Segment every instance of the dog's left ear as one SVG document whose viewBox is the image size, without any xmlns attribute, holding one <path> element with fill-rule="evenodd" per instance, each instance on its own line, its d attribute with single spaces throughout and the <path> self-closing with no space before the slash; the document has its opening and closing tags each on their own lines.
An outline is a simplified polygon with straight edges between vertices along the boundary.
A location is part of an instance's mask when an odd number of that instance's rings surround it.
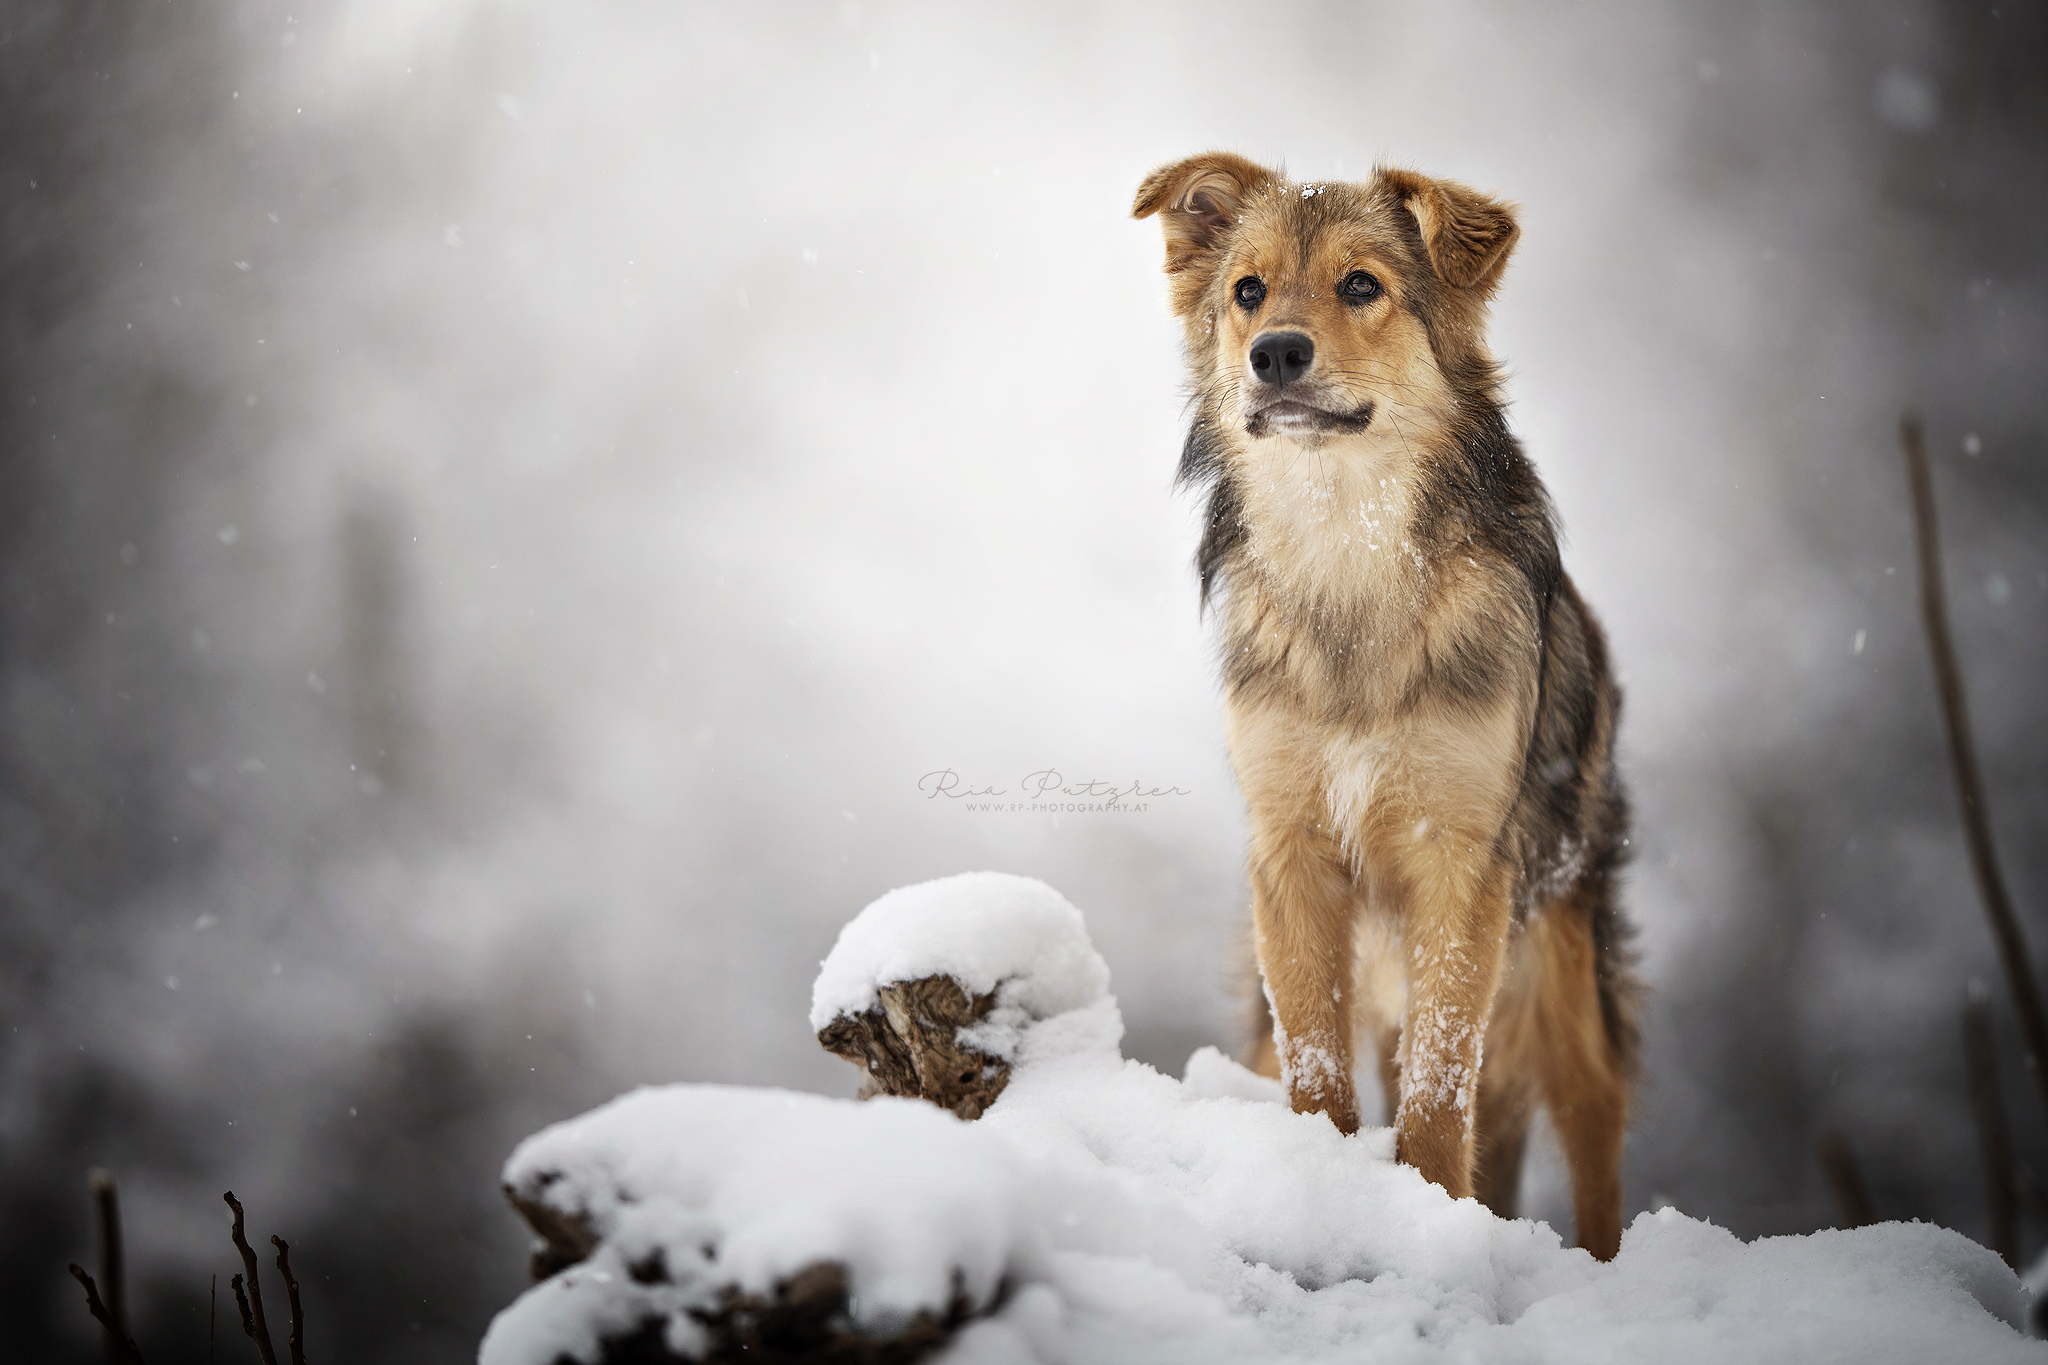
<svg viewBox="0 0 2048 1365">
<path fill-rule="evenodd" d="M 1409 171 L 1382 170 L 1381 179 L 1398 195 L 1416 221 L 1436 274 L 1452 286 L 1492 294 L 1520 232 L 1511 206 L 1456 182 L 1434 180 Z"/>
</svg>

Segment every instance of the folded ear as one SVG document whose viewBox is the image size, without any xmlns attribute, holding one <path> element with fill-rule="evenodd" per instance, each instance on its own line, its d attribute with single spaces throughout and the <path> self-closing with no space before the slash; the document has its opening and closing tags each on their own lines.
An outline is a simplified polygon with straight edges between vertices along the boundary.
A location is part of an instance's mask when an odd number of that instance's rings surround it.
<svg viewBox="0 0 2048 1365">
<path fill-rule="evenodd" d="M 1415 218 L 1432 264 L 1441 278 L 1454 287 L 1493 292 L 1520 232 L 1511 206 L 1455 182 L 1434 180 L 1411 171 L 1381 171 L 1382 180 L 1399 195 Z"/>
<path fill-rule="evenodd" d="M 1148 176 L 1138 189 L 1132 212 L 1139 220 L 1158 213 L 1166 245 L 1165 271 L 1177 275 L 1215 247 L 1236 224 L 1240 208 L 1250 194 L 1279 179 L 1275 173 L 1240 156 L 1225 152 L 1211 152 L 1163 166 Z"/>
</svg>

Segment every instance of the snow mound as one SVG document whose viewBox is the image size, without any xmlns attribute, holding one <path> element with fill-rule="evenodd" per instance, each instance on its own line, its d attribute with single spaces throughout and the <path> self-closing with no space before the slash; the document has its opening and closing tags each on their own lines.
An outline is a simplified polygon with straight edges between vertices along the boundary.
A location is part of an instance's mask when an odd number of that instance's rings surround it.
<svg viewBox="0 0 2048 1365">
<path fill-rule="evenodd" d="M 1214 1046 L 1203 1046 L 1191 1055 L 1184 1069 L 1183 1083 L 1189 1094 L 1199 1098 L 1234 1098 L 1287 1105 L 1286 1088 L 1277 1080 L 1260 1075 L 1227 1056 Z"/>
<path fill-rule="evenodd" d="M 691 1354 L 706 1345 L 698 1316 L 716 1312 L 729 1290 L 771 1299 L 778 1285 L 821 1261 L 846 1266 L 854 1292 L 850 1314 L 858 1327 L 884 1332 L 929 1309 L 943 1315 L 957 1297 L 969 1311 L 988 1306 L 1002 1282 L 1034 1274 L 1036 1228 L 1019 1204 L 1030 1188 L 1019 1153 L 923 1102 L 885 1098 L 861 1104 L 777 1090 L 680 1085 L 641 1089 L 521 1142 L 503 1171 L 508 1191 L 585 1227 L 598 1243 L 593 1255 L 528 1292 L 493 1323 L 480 1352 L 481 1365 L 599 1359 L 600 1339 L 626 1337 L 648 1319 L 663 1319 L 670 1349 Z"/>
<path fill-rule="evenodd" d="M 528 1140 L 506 1167 L 511 1188 L 589 1226 L 597 1249 L 501 1313 L 483 1344 L 482 1365 L 600 1361 L 605 1346 L 655 1321 L 675 1352 L 701 1349 L 708 1308 L 735 1291 L 761 1295 L 821 1260 L 846 1267 L 845 1317 L 859 1332 L 882 1333 L 910 1318 L 971 1317 L 945 1349 L 948 1365 L 1047 1362 L 1465 1361 L 1852 1362 L 2048 1361 L 2048 1348 L 2019 1335 L 2025 1291 L 1997 1256 L 1945 1228 L 1901 1223 L 1748 1242 L 1670 1208 L 1637 1217 L 1613 1263 L 1602 1265 L 1539 1222 L 1500 1220 L 1472 1199 L 1456 1201 L 1393 1159 L 1389 1129 L 1342 1137 L 1324 1116 L 1293 1114 L 1274 1085 L 1208 1048 L 1194 1054 L 1181 1081 L 1121 1057 L 1106 974 L 1071 906 L 1037 882 L 980 875 L 891 893 L 847 929 L 820 979 L 814 1020 L 872 1004 L 874 985 L 953 969 L 977 993 L 1012 983 L 1048 1016 L 1030 1025 L 1007 1089 L 973 1124 L 913 1100 L 851 1101 L 704 1085 L 642 1091 Z M 993 947 L 962 939 L 968 921 L 988 929 Z"/>
<path fill-rule="evenodd" d="M 1055 889 L 1036 879 L 994 872 L 963 874 L 890 891 L 868 906 L 842 930 L 815 983 L 809 1023 L 816 1032 L 841 1015 L 857 1015 L 877 1006 L 879 987 L 929 976 L 951 976 L 973 997 L 995 992 L 995 1009 L 964 1039 L 983 1051 L 1015 1062 L 1025 1029 L 1033 1023 L 1102 1004 L 1108 997 L 1109 969 L 1092 944 L 1080 913 Z"/>
</svg>

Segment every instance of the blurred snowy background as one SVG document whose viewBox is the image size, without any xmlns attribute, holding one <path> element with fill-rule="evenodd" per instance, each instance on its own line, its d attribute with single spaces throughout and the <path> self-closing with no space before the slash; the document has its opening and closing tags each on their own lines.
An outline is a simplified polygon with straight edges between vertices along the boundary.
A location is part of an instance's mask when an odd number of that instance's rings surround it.
<svg viewBox="0 0 2048 1365">
<path fill-rule="evenodd" d="M 842 922 L 886 887 L 984 866 L 1046 878 L 1085 911 L 1130 1025 L 1127 1052 L 1176 1072 L 1195 1045 L 1240 1041 L 1241 812 L 1223 760 L 1215 672 L 1189 566 L 1197 509 L 1169 488 L 1183 418 L 1155 226 L 1126 218 L 1135 183 L 1159 161 L 1221 145 L 1330 179 L 1391 159 L 1518 199 L 1526 232 L 1496 313 L 1517 424 L 1563 509 L 1569 566 L 1609 626 L 1629 696 L 1623 751 L 1640 809 L 1631 901 L 1656 999 L 1628 1175 L 1629 1212 L 1666 1200 L 1752 1237 L 1836 1220 L 1812 1147 L 1823 1127 L 1850 1134 L 1880 1213 L 1987 1231 L 1957 1020 L 1968 979 L 1998 972 L 1968 876 L 1919 626 L 1896 419 L 1909 402 L 1928 413 L 1961 644 L 2007 867 L 2037 946 L 2048 946 L 2048 471 L 2047 26 L 2040 11 L 1892 2 L 1791 14 L 1763 5 L 1037 5 L 1005 11 L 923 5 L 124 4 L 0 5 L 0 1223 L 0 1355 L 85 1361 L 98 1345 L 62 1263 L 89 1252 L 82 1173 L 104 1163 L 123 1176 L 139 1332 L 153 1363 L 202 1358 L 209 1273 L 230 1271 L 219 1191 L 293 1241 L 320 1358 L 458 1361 L 523 1282 L 524 1238 L 496 1191 L 498 1165 L 518 1137 L 641 1081 L 720 1080 L 852 1092 L 805 1026 L 809 981 Z M 1184 790 L 1126 815 L 983 814 L 918 790 L 935 769 L 1003 788 L 1041 770 Z M 2038 1170 L 2048 1147 L 1998 986 L 2008 1109 Z M 1567 1216 L 1556 1157 L 1539 1152 L 1530 1212 Z"/>
</svg>

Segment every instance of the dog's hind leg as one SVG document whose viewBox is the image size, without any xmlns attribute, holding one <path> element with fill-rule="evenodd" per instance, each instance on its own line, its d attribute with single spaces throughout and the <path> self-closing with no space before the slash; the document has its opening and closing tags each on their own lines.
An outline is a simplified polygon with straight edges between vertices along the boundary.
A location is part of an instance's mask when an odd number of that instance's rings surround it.
<svg viewBox="0 0 2048 1365">
<path fill-rule="evenodd" d="M 1530 922 L 1538 981 L 1534 1009 L 1538 1045 L 1533 1049 L 1540 1087 L 1571 1172 L 1577 1243 L 1601 1260 L 1610 1260 L 1619 1249 L 1622 1194 L 1620 1172 L 1629 1098 L 1627 1061 L 1619 1055 L 1603 1013 L 1595 943 L 1587 908 L 1575 899 L 1548 906 Z"/>
<path fill-rule="evenodd" d="M 1532 1106 L 1526 1091 L 1511 1083 L 1489 1085 L 1483 1073 L 1478 1104 L 1476 1159 L 1473 1190 L 1477 1198 L 1499 1217 L 1512 1219 L 1517 1216 L 1519 1188 Z"/>
<path fill-rule="evenodd" d="M 1519 1188 L 1529 1127 L 1532 1120 L 1537 1087 L 1531 1053 L 1538 1044 L 1532 1007 L 1537 975 L 1529 935 L 1519 930 L 1511 936 L 1503 982 L 1487 1034 L 1477 1107 L 1477 1136 L 1474 1180 L 1475 1194 L 1495 1215 L 1505 1218 L 1517 1217 Z"/>
<path fill-rule="evenodd" d="M 1247 964 L 1249 989 L 1246 1000 L 1247 1041 L 1239 1056 L 1241 1063 L 1260 1076 L 1275 1080 L 1281 1080 L 1280 1060 L 1274 1036 L 1273 1019 L 1270 1003 L 1266 996 L 1256 956 L 1255 934 Z"/>
<path fill-rule="evenodd" d="M 1353 1019 L 1362 1088 L 1366 1057 L 1372 1058 L 1384 1100 L 1380 1123 L 1391 1127 L 1398 1111 L 1401 1085 L 1399 1046 L 1406 994 L 1405 958 L 1397 917 L 1375 910 L 1370 896 L 1361 894 L 1354 913 Z"/>
<path fill-rule="evenodd" d="M 1393 1126 L 1399 1108 L 1401 1087 L 1399 1051 L 1399 1031 L 1397 1027 L 1376 1034 L 1373 1039 L 1384 1103 L 1384 1123 L 1389 1127 Z"/>
</svg>

